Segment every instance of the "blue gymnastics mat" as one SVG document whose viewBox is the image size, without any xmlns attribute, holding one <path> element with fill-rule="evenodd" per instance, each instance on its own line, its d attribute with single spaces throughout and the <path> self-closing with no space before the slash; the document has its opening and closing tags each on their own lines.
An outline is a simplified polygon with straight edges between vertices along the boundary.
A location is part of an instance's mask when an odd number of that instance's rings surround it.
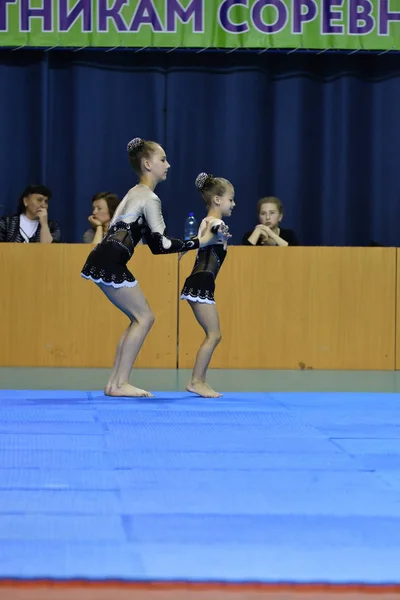
<svg viewBox="0 0 400 600">
<path fill-rule="evenodd" d="M 99 392 L 4 390 L 0 392 L 0 578 L 119 579 L 130 581 L 193 581 L 399 584 L 400 580 L 400 398 L 399 394 L 363 393 L 227 393 L 220 399 L 202 399 L 182 392 L 156 392 L 155 399 L 109 399 Z"/>
</svg>

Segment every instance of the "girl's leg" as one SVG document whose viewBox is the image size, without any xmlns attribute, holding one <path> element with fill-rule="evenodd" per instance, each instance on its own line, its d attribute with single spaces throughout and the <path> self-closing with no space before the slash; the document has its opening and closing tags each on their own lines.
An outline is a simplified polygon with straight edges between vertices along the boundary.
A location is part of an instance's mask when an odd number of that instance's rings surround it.
<svg viewBox="0 0 400 600">
<path fill-rule="evenodd" d="M 191 379 L 186 389 L 203 397 L 219 397 L 222 395 L 213 390 L 206 382 L 206 374 L 213 353 L 221 338 L 218 310 L 215 304 L 206 304 L 188 301 L 198 322 L 205 332 L 206 336 L 198 351 Z"/>
<path fill-rule="evenodd" d="M 127 315 L 131 322 L 127 329 L 120 338 L 117 349 L 112 373 L 106 387 L 106 394 L 112 396 L 153 396 L 148 392 L 137 388 L 129 384 L 129 378 L 134 362 L 149 331 L 154 322 L 154 316 L 139 286 L 115 288 L 101 284 L 97 284 L 111 302 L 125 314 Z"/>
<path fill-rule="evenodd" d="M 130 328 L 130 324 L 125 331 L 124 331 L 119 340 L 114 361 L 113 368 L 111 373 L 104 391 L 105 395 L 110 395 L 111 390 L 113 386 L 120 360 L 122 347 L 127 335 Z"/>
</svg>

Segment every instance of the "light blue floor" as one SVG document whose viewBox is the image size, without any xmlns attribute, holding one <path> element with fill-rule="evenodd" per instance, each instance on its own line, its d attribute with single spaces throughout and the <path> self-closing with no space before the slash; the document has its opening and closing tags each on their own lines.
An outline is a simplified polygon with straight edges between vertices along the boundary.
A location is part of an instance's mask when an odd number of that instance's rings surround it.
<svg viewBox="0 0 400 600">
<path fill-rule="evenodd" d="M 109 400 L 97 391 L 0 391 L 0 577 L 125 579 L 132 580 L 222 580 L 227 581 L 400 583 L 400 395 L 379 393 L 228 393 L 220 400 L 197 399 L 183 392 L 158 392 L 154 400 Z"/>
</svg>

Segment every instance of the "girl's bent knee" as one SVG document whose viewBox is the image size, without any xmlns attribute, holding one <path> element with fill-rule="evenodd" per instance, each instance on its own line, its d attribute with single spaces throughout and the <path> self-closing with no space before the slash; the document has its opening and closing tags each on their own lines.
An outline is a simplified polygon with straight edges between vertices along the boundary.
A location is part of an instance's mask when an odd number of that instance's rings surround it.
<svg viewBox="0 0 400 600">
<path fill-rule="evenodd" d="M 219 332 L 212 332 L 207 334 L 207 338 L 216 345 L 218 345 L 220 342 L 222 338 L 221 332 L 217 331 Z"/>
<path fill-rule="evenodd" d="M 154 323 L 155 319 L 154 314 L 150 312 L 138 317 L 139 316 L 133 317 L 131 318 L 132 324 L 133 324 L 137 323 L 139 326 L 148 330 L 151 328 Z"/>
</svg>

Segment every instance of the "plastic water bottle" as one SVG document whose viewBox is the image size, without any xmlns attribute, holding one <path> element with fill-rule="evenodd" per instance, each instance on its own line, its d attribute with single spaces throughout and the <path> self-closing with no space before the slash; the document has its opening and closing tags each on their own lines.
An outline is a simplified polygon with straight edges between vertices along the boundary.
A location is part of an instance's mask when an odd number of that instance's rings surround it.
<svg viewBox="0 0 400 600">
<path fill-rule="evenodd" d="M 188 240 L 193 237 L 197 236 L 198 232 L 198 224 L 194 216 L 194 213 L 189 213 L 189 216 L 186 218 L 184 226 L 184 240 Z"/>
</svg>

